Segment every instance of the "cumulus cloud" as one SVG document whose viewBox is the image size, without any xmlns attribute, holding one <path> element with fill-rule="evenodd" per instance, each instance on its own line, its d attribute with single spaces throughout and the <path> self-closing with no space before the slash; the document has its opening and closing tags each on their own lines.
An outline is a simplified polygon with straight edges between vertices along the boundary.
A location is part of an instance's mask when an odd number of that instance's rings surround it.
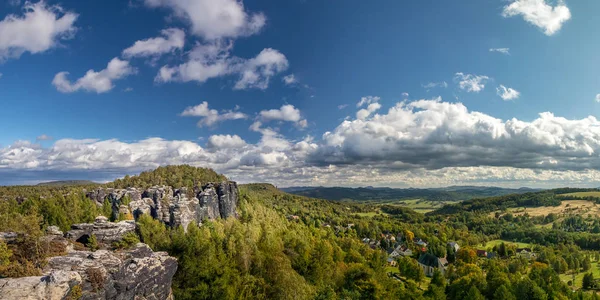
<svg viewBox="0 0 600 300">
<path fill-rule="evenodd" d="M 600 94 L 597 94 L 595 98 L 595 101 L 599 103 L 600 103 Z"/>
<path fill-rule="evenodd" d="M 341 104 L 336 107 L 340 110 L 341 110 L 349 106 L 347 105 L 349 104 Z"/>
<path fill-rule="evenodd" d="M 356 118 L 359 120 L 364 120 L 368 118 L 371 114 L 375 112 L 381 108 L 381 105 L 377 102 L 379 99 L 379 97 L 374 97 L 375 100 L 373 102 L 369 102 L 368 106 L 365 108 L 359 110 L 356 114 Z"/>
<path fill-rule="evenodd" d="M 173 11 L 175 17 L 182 19 L 191 25 L 191 32 L 195 35 L 208 39 L 233 38 L 252 35 L 260 31 L 266 23 L 266 17 L 261 13 L 248 13 L 245 8 L 242 1 L 232 0 L 144 0 L 145 5 L 152 8 L 161 7 L 167 8 Z"/>
<path fill-rule="evenodd" d="M 123 51 L 123 55 L 125 58 L 140 57 L 155 57 L 175 51 L 183 49 L 185 42 L 185 33 L 183 30 L 176 28 L 169 28 L 161 31 L 162 36 L 143 40 L 136 41 L 132 46 Z"/>
<path fill-rule="evenodd" d="M 241 182 L 265 181 L 280 185 L 367 185 L 375 183 L 382 185 L 395 185 L 399 182 L 411 186 L 467 184 L 533 185 L 592 185 L 600 179 L 600 122 L 593 116 L 581 119 L 566 119 L 545 111 L 532 121 L 523 121 L 515 118 L 503 120 L 487 114 L 469 110 L 464 104 L 444 102 L 439 98 L 409 102 L 400 102 L 386 111 L 372 114 L 367 118 L 352 118 L 344 121 L 317 139 L 307 136 L 300 140 L 289 139 L 269 128 L 261 128 L 262 122 L 302 120 L 293 108 L 265 111 L 251 128 L 262 135 L 256 143 L 249 143 L 236 135 L 215 135 L 208 138 L 205 148 L 191 141 L 176 141 L 154 138 L 131 142 L 89 139 L 84 140 L 62 139 L 47 147 L 21 140 L 0 150 L 0 179 L 9 178 L 9 174 L 33 172 L 78 172 L 88 170 L 87 174 L 99 174 L 140 171 L 166 164 L 186 164 L 213 168 Z M 185 115 L 202 116 L 210 109 L 189 107 Z M 372 102 L 358 109 L 364 109 L 379 102 Z"/>
<path fill-rule="evenodd" d="M 600 161 L 597 154 L 600 149 L 600 122 L 593 116 L 579 120 L 568 120 L 547 112 L 541 113 L 538 118 L 530 122 L 513 119 L 504 121 L 482 113 L 469 111 L 463 104 L 442 102 L 440 98 L 433 100 L 421 100 L 408 103 L 401 102 L 389 109 L 388 114 L 376 115 L 369 119 L 346 120 L 334 130 L 323 135 L 323 142 L 318 152 L 311 157 L 321 165 L 338 164 L 382 164 L 387 168 L 404 169 L 418 168 L 435 169 L 450 167 L 471 167 L 486 166 L 540 169 L 558 169 L 579 170 L 600 167 Z"/>
<path fill-rule="evenodd" d="M 207 148 L 212 149 L 230 149 L 241 148 L 247 145 L 243 139 L 237 135 L 232 135 L 226 134 L 228 135 L 213 135 L 209 137 L 207 144 Z"/>
<path fill-rule="evenodd" d="M 283 72 L 288 68 L 289 64 L 286 57 L 282 53 L 274 49 L 268 48 L 262 50 L 257 56 L 243 63 L 238 71 L 241 76 L 234 86 L 235 89 L 243 89 L 252 88 L 265 89 L 268 87 L 270 78 L 276 74 Z"/>
<path fill-rule="evenodd" d="M 459 88 L 468 92 L 473 92 L 477 93 L 483 90 L 487 81 L 490 80 L 488 76 L 481 75 L 465 74 L 461 72 L 455 73 L 455 81 L 458 82 Z"/>
<path fill-rule="evenodd" d="M 87 71 L 85 75 L 77 80 L 73 83 L 67 78 L 68 72 L 60 72 L 56 74 L 52 82 L 58 91 L 65 93 L 71 93 L 83 90 L 91 92 L 102 93 L 108 92 L 114 88 L 113 81 L 123 78 L 132 74 L 136 73 L 136 69 L 131 66 L 128 61 L 124 61 L 114 57 L 108 64 L 106 69 L 97 72 L 91 69 Z"/>
<path fill-rule="evenodd" d="M 46 141 L 53 140 L 53 137 L 49 136 L 45 134 L 43 134 L 39 136 L 36 139 L 36 141 Z"/>
<path fill-rule="evenodd" d="M 505 87 L 504 85 L 500 85 L 497 89 L 497 93 L 502 99 L 506 101 L 513 100 L 519 98 L 520 94 L 517 90 L 510 88 Z"/>
<path fill-rule="evenodd" d="M 491 52 L 495 52 L 507 55 L 510 55 L 510 48 L 490 48 L 489 51 Z"/>
<path fill-rule="evenodd" d="M 521 15 L 524 19 L 526 21 L 542 29 L 546 35 L 551 36 L 560 30 L 564 22 L 568 21 L 571 17 L 571 13 L 569 9 L 562 0 L 558 0 L 556 6 L 552 6 L 545 2 L 547 0 L 517 0 L 504 7 L 502 15 L 505 17 L 511 17 Z"/>
<path fill-rule="evenodd" d="M 430 82 L 426 84 L 423 84 L 422 87 L 428 90 L 430 89 L 437 88 L 447 88 L 448 85 L 447 82 L 443 81 L 441 82 Z"/>
<path fill-rule="evenodd" d="M 289 64 L 287 58 L 282 53 L 277 50 L 269 48 L 263 49 L 256 57 L 248 59 L 232 56 L 230 52 L 233 46 L 232 42 L 219 41 L 204 43 L 198 43 L 190 53 L 188 61 L 182 64 L 175 66 L 163 66 L 156 77 L 154 81 L 163 83 L 170 82 L 187 82 L 194 81 L 203 83 L 210 79 L 226 76 L 235 75 L 240 76 L 235 84 L 234 89 L 246 89 L 250 88 L 265 89 L 268 87 L 271 77 L 284 71 L 288 68 Z"/>
<path fill-rule="evenodd" d="M 188 107 L 179 115 L 186 117 L 198 117 L 202 118 L 197 122 L 198 127 L 211 126 L 224 121 L 228 120 L 232 120 L 247 119 L 247 115 L 239 111 L 231 110 L 220 112 L 214 109 L 208 109 L 208 102 L 205 101 L 200 104 L 195 106 Z"/>
<path fill-rule="evenodd" d="M 43 1 L 36 3 L 26 2 L 23 8 L 24 12 L 23 16 L 13 15 L 7 15 L 0 23 L 0 62 L 10 58 L 17 58 L 26 52 L 33 54 L 42 53 L 59 45 L 61 40 L 71 39 L 76 32 L 76 28 L 74 24 L 78 17 L 77 13 L 67 12 L 60 6 L 56 5 L 48 5 Z"/>
<path fill-rule="evenodd" d="M 291 122 L 295 123 L 298 127 L 303 128 L 307 127 L 308 123 L 305 119 L 301 119 L 301 111 L 292 105 L 288 104 L 282 106 L 278 109 L 264 110 L 259 113 L 260 120 L 263 122 L 278 121 Z"/>
</svg>

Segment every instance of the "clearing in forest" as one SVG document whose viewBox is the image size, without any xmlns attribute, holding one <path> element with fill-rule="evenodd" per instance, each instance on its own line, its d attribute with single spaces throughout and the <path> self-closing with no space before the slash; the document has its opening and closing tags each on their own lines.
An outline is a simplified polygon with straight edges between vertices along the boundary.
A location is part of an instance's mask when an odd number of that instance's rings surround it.
<svg viewBox="0 0 600 300">
<path fill-rule="evenodd" d="M 588 200 L 563 200 L 559 206 L 526 207 L 511 208 L 507 210 L 516 216 L 522 215 L 526 213 L 530 216 L 545 216 L 553 213 L 561 217 L 565 215 L 574 214 L 585 216 L 589 215 L 596 216 L 600 216 L 600 205 Z"/>
<path fill-rule="evenodd" d="M 564 196 L 583 197 L 600 197 L 600 191 L 592 191 L 590 192 L 579 192 L 563 194 L 560 194 L 560 196 Z"/>
</svg>

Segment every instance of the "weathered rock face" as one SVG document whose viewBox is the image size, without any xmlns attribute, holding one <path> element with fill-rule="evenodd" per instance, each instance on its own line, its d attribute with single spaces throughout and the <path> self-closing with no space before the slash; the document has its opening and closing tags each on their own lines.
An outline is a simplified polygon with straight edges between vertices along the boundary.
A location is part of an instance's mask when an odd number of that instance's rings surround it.
<svg viewBox="0 0 600 300">
<path fill-rule="evenodd" d="M 127 216 L 131 214 L 136 220 L 141 214 L 148 214 L 170 226 L 181 226 L 185 228 L 192 222 L 199 223 L 211 219 L 237 217 L 236 210 L 239 196 L 237 183 L 229 181 L 218 183 L 209 183 L 191 193 L 185 188 L 176 189 L 166 186 L 156 186 L 141 192 L 133 188 L 125 189 L 99 189 L 86 194 L 100 205 L 106 200 L 112 204 L 112 216 L 115 220 L 120 214 Z M 127 195 L 131 201 L 124 207 L 122 199 Z M 86 228 L 77 228 L 81 230 L 86 230 Z"/>
<path fill-rule="evenodd" d="M 151 212 L 153 218 L 160 220 L 166 223 L 168 223 L 170 219 L 169 208 L 170 203 L 173 196 L 173 191 L 171 187 L 153 187 L 148 189 L 142 193 L 142 197 L 152 199 Z"/>
<path fill-rule="evenodd" d="M 0 299 L 67 299 L 74 296 L 79 291 L 82 296 L 78 299 L 90 300 L 94 299 L 149 299 L 172 299 L 171 288 L 172 279 L 177 269 L 177 260 L 163 252 L 153 252 L 147 245 L 139 243 L 133 249 L 121 252 L 112 252 L 105 250 L 99 250 L 95 252 L 83 251 L 72 251 L 66 255 L 50 258 L 44 272 L 45 276 L 18 278 L 0 279 Z"/>
<path fill-rule="evenodd" d="M 46 299 L 52 300 L 57 299 L 67 299 L 70 295 L 71 289 L 83 281 L 79 273 L 72 271 L 67 271 L 59 270 L 50 272 L 48 275 L 31 277 L 0 279 L 0 299 L 25 299 L 29 300 Z"/>
<path fill-rule="evenodd" d="M 88 224 L 88 223 L 72 225 L 72 229 L 66 233 L 66 237 L 71 240 L 87 244 L 87 240 L 93 235 L 95 235 L 99 243 L 110 244 L 113 242 L 121 240 L 124 235 L 129 232 L 135 232 L 135 221 L 123 221 L 116 223 L 108 222 L 106 217 L 98 216 L 93 224 Z"/>
<path fill-rule="evenodd" d="M 237 217 L 236 210 L 239 197 L 238 187 L 236 182 L 224 182 L 220 184 L 219 183 L 217 193 L 219 197 L 219 205 L 220 217 L 222 218 Z"/>
</svg>

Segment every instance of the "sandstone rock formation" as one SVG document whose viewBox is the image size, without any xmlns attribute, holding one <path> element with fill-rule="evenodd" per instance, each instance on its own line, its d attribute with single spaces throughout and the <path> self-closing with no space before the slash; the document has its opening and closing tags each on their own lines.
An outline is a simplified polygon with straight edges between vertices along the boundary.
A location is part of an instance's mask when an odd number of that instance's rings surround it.
<svg viewBox="0 0 600 300">
<path fill-rule="evenodd" d="M 103 216 L 98 216 L 93 224 L 88 224 L 88 223 L 72 225 L 72 229 L 66 233 L 66 237 L 71 240 L 86 244 L 89 238 L 93 235 L 95 235 L 99 243 L 110 244 L 113 242 L 121 240 L 126 233 L 135 231 L 136 226 L 134 221 L 122 221 L 117 223 L 109 222 L 107 218 Z"/>
<path fill-rule="evenodd" d="M 198 224 L 206 220 L 221 218 L 236 217 L 236 211 L 239 195 L 237 183 L 229 181 L 218 183 L 209 183 L 193 191 L 184 188 L 176 189 L 166 186 L 155 186 L 142 191 L 134 188 L 122 189 L 98 189 L 87 193 L 88 198 L 95 200 L 98 205 L 102 205 L 106 201 L 110 201 L 112 208 L 112 219 L 117 219 L 119 215 L 126 217 L 130 215 L 135 219 L 144 214 L 148 214 L 170 226 L 182 226 L 186 229 L 188 224 L 194 222 Z M 128 205 L 124 200 L 128 196 Z M 85 231 L 86 228 L 79 228 Z"/>
<path fill-rule="evenodd" d="M 19 278 L 0 279 L 0 299 L 71 299 L 79 295 L 85 300 L 98 299 L 157 299 L 172 299 L 171 288 L 171 282 L 177 268 L 177 260 L 163 252 L 153 252 L 147 245 L 139 243 L 133 249 L 120 252 L 113 252 L 106 250 L 99 250 L 95 252 L 85 251 L 71 251 L 67 255 L 50 258 L 42 276 Z"/>
</svg>

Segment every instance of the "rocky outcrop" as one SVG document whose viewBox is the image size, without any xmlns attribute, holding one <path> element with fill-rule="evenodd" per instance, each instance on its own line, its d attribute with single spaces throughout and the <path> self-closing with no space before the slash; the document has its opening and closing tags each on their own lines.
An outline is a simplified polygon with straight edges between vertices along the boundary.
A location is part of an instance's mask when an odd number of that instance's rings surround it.
<svg viewBox="0 0 600 300">
<path fill-rule="evenodd" d="M 58 270 L 51 272 L 47 275 L 41 276 L 18 278 L 14 278 L 0 279 L 0 299 L 24 299 L 31 300 L 46 299 L 50 300 L 59 299 L 68 299 L 73 288 L 82 282 L 82 278 L 78 272 Z"/>
<path fill-rule="evenodd" d="M 108 244 L 109 245 L 113 242 L 121 240 L 124 235 L 130 232 L 135 232 L 135 221 L 122 221 L 117 223 L 109 222 L 107 218 L 103 216 L 98 216 L 93 224 L 85 223 L 72 225 L 71 230 L 66 233 L 66 238 L 85 244 L 87 244 L 88 239 L 93 235 L 95 235 L 98 243 Z"/>
<path fill-rule="evenodd" d="M 99 189 L 86 194 L 99 205 L 108 200 L 112 206 L 112 218 L 117 219 L 119 215 L 136 219 L 141 215 L 148 214 L 170 226 L 176 227 L 181 225 L 185 228 L 192 222 L 199 223 L 212 219 L 236 217 L 236 211 L 239 195 L 237 183 L 229 181 L 218 183 L 209 183 L 190 192 L 187 188 L 173 189 L 167 186 L 157 186 L 141 191 L 134 188 L 124 189 Z M 128 196 L 128 205 L 123 199 Z"/>
<path fill-rule="evenodd" d="M 145 244 L 139 243 L 132 249 L 120 252 L 113 252 L 105 250 L 99 250 L 95 252 L 85 251 L 71 251 L 67 255 L 50 258 L 42 276 L 32 277 L 0 279 L 0 299 L 76 299 L 90 300 L 101 299 L 141 299 L 155 300 L 164 299 L 172 299 L 171 288 L 172 279 L 177 269 L 177 260 L 163 252 L 154 252 Z"/>
</svg>

